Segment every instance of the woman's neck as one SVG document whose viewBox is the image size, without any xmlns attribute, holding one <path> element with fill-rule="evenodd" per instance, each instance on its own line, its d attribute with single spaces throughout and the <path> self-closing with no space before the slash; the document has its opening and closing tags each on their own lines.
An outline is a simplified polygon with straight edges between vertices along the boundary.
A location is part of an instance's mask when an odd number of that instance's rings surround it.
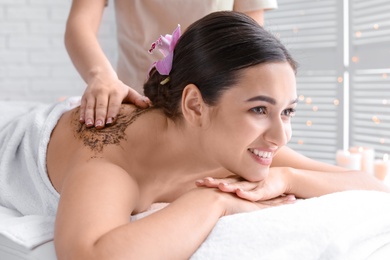
<svg viewBox="0 0 390 260">
<path fill-rule="evenodd" d="M 143 114 L 126 129 L 127 140 L 124 145 L 125 153 L 130 155 L 131 159 L 128 160 L 128 165 L 129 171 L 133 171 L 134 176 L 142 189 L 148 190 L 156 196 L 153 202 L 162 201 L 171 201 L 184 192 L 191 188 L 195 188 L 195 180 L 208 176 L 206 173 L 218 167 L 218 165 L 210 160 L 200 146 L 199 137 L 197 129 L 182 122 L 177 122 L 167 118 L 160 110 L 151 110 Z"/>
</svg>

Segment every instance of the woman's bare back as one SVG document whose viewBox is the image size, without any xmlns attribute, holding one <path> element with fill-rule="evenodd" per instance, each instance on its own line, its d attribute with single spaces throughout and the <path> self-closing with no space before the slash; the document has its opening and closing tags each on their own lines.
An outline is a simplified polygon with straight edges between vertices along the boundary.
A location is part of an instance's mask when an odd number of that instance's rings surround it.
<svg viewBox="0 0 390 260">
<path fill-rule="evenodd" d="M 47 152 L 47 164 L 48 174 L 51 181 L 56 190 L 60 193 L 63 180 L 69 170 L 82 164 L 94 160 L 103 160 L 120 165 L 123 152 L 123 146 L 121 146 L 123 141 L 131 141 L 126 133 L 126 129 L 143 113 L 148 110 L 141 110 L 129 105 L 122 105 L 120 112 L 118 117 L 112 125 L 103 129 L 89 128 L 79 122 L 78 116 L 79 112 L 79 107 L 64 113 L 61 117 L 52 133 Z"/>
</svg>

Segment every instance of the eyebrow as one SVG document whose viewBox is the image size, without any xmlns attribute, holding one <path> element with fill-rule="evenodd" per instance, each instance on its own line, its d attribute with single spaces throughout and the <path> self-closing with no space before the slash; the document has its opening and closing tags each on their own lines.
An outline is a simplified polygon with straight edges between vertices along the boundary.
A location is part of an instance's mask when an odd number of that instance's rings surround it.
<svg viewBox="0 0 390 260">
<path fill-rule="evenodd" d="M 270 97 L 266 96 L 263 96 L 259 95 L 261 96 L 256 96 L 251 98 L 247 100 L 247 102 L 258 101 L 262 101 L 267 102 L 273 105 L 277 104 L 276 103 L 276 100 Z M 293 100 L 289 103 L 292 104 L 298 103 L 298 98 L 297 98 Z"/>
</svg>

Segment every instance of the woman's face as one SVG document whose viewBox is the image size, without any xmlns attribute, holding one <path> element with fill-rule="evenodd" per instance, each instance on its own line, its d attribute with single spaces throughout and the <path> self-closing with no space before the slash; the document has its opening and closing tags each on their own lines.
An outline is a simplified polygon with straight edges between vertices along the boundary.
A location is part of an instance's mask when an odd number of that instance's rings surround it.
<svg viewBox="0 0 390 260">
<path fill-rule="evenodd" d="M 217 105 L 210 108 L 210 123 L 207 134 L 208 149 L 212 150 L 220 164 L 227 169 L 250 181 L 259 181 L 265 178 L 268 174 L 272 159 L 278 150 L 291 139 L 291 118 L 294 114 L 297 100 L 295 74 L 288 62 L 275 63 L 262 64 L 244 70 L 238 83 L 223 94 Z"/>
</svg>

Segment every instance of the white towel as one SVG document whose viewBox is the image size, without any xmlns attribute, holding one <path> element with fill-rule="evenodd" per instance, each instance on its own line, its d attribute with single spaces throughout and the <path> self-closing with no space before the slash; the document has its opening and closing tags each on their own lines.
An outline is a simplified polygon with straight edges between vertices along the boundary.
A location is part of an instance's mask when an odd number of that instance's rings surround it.
<svg viewBox="0 0 390 260">
<path fill-rule="evenodd" d="M 0 205 L 8 208 L 17 210 L 23 215 L 55 215 L 59 198 L 59 194 L 55 190 L 51 184 L 46 172 L 46 154 L 48 142 L 52 131 L 62 113 L 70 109 L 76 105 L 79 98 L 71 99 L 52 105 L 35 103 L 31 103 L 0 101 L 0 140 Z"/>
<path fill-rule="evenodd" d="M 349 260 L 368 259 L 375 254 L 380 251 L 383 258 L 374 259 L 390 259 L 390 194 L 373 191 L 347 191 L 327 195 L 320 197 L 299 201 L 295 204 L 276 207 L 249 213 L 238 214 L 221 218 L 211 233 L 191 259 L 249 259 L 284 260 L 309 259 Z"/>
<path fill-rule="evenodd" d="M 54 225 L 55 217 L 53 216 L 32 215 L 24 216 L 17 212 L 18 211 L 8 209 L 0 206 L 0 234 L 11 241 L 25 248 L 30 250 L 49 241 L 53 240 L 54 234 Z M 0 236 L 0 244 L 4 243 L 3 242 L 1 237 Z"/>
<path fill-rule="evenodd" d="M 76 97 L 54 104 L 44 104 L 36 102 L 16 101 L 0 101 L 0 220 L 0 235 L 28 249 L 32 249 L 44 243 L 53 239 L 54 222 L 59 196 L 51 184 L 46 172 L 46 151 L 51 132 L 62 113 L 78 105 L 80 98 Z"/>
</svg>

